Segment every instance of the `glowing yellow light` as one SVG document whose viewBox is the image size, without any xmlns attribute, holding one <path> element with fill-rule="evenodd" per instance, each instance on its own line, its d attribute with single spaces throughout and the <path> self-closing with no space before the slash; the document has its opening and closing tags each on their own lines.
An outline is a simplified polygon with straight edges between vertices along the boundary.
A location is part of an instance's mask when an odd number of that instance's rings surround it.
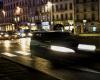
<svg viewBox="0 0 100 80">
<path fill-rule="evenodd" d="M 28 33 L 28 36 L 32 36 L 32 33 Z"/>
<path fill-rule="evenodd" d="M 8 48 L 9 46 L 10 48 L 10 42 L 11 41 L 8 40 L 4 41 L 4 47 Z"/>
<path fill-rule="evenodd" d="M 3 35 L 6 37 L 9 37 L 9 35 L 7 34 Z"/>
<path fill-rule="evenodd" d="M 50 2 L 47 3 L 48 9 L 51 9 L 52 5 L 52 3 Z"/>
<path fill-rule="evenodd" d="M 21 8 L 19 7 L 17 7 L 15 13 L 17 15 L 19 15 L 21 11 Z"/>
<path fill-rule="evenodd" d="M 24 33 L 21 34 L 23 38 L 24 37 L 27 35 Z"/>
<path fill-rule="evenodd" d="M 3 9 L 2 12 L 5 18 L 6 13 Z"/>
</svg>

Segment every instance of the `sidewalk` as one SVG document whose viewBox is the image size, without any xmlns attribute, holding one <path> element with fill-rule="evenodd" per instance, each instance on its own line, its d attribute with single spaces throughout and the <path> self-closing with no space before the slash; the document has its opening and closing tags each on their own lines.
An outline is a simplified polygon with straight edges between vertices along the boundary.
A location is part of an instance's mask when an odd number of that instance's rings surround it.
<svg viewBox="0 0 100 80">
<path fill-rule="evenodd" d="M 27 67 L 27 66 L 17 63 L 15 62 L 17 61 L 11 60 L 10 61 L 10 57 L 4 56 L 6 57 L 2 57 L 1 55 L 0 60 L 0 80 L 59 80 L 55 78 L 48 75 L 42 73 L 38 71 Z"/>
<path fill-rule="evenodd" d="M 30 72 L 25 68 L 17 64 L 5 59 L 0 57 L 0 80 L 36 80 L 33 74 Z"/>
<path fill-rule="evenodd" d="M 100 33 L 92 33 L 94 34 L 90 33 L 81 33 L 83 34 L 79 34 L 77 35 L 82 36 L 87 37 L 85 36 L 92 37 L 100 37 Z"/>
</svg>

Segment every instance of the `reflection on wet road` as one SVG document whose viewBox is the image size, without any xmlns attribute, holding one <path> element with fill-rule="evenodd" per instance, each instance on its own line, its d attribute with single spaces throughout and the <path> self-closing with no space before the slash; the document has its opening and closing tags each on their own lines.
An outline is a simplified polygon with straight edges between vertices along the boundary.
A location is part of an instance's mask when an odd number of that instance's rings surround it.
<svg viewBox="0 0 100 80">
<path fill-rule="evenodd" d="M 30 55 L 30 38 L 20 38 L 22 39 L 14 40 L 10 40 L 0 41 L 0 52 L 3 53 L 13 53 L 23 55 Z"/>
<path fill-rule="evenodd" d="M 56 68 L 52 68 L 52 66 L 50 66 L 48 62 L 50 62 L 42 59 L 43 58 L 38 58 L 38 57 L 33 60 L 30 58 L 26 56 L 31 54 L 30 51 L 30 43 L 31 39 L 29 38 L 20 38 L 22 39 L 14 40 L 10 40 L 0 41 L 0 53 L 2 54 L 9 55 L 10 57 L 14 56 L 13 60 L 20 62 L 22 63 L 20 64 L 29 65 L 29 67 L 31 66 L 40 71 L 50 75 L 53 76 L 54 76 L 60 79 L 61 80 L 100 80 L 100 71 L 99 71 L 87 68 L 81 67 L 76 67 L 78 66 L 72 68 L 66 67 L 66 69 L 60 68 L 62 69 Z M 17 55 L 27 55 L 23 57 L 18 56 L 16 59 L 16 57 Z M 100 70 L 100 68 L 98 69 Z M 47 80 L 46 78 L 45 80 Z"/>
</svg>

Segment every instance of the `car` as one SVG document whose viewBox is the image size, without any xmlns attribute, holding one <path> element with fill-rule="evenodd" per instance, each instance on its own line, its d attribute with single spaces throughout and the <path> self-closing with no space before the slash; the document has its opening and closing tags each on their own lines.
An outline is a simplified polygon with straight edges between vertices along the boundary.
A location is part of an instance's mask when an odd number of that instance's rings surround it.
<svg viewBox="0 0 100 80">
<path fill-rule="evenodd" d="M 32 38 L 31 36 L 30 48 L 31 52 L 31 56 L 33 59 L 35 55 L 36 56 L 49 60 L 54 66 L 54 64 L 67 65 L 74 65 L 78 64 L 81 65 L 88 64 L 88 62 L 91 63 L 91 60 L 95 59 L 93 55 L 89 54 L 90 55 L 86 54 L 83 53 L 87 51 L 88 54 L 88 50 L 90 54 L 90 51 L 94 51 L 95 50 L 95 46 L 91 45 L 88 45 L 79 43 L 79 42 L 76 37 L 71 34 L 72 33 L 66 32 L 61 32 L 57 31 L 47 32 L 43 31 L 45 32 L 34 32 Z M 86 48 L 83 47 L 88 47 Z M 89 46 L 89 50 L 88 48 Z"/>
<path fill-rule="evenodd" d="M 43 31 L 45 32 L 34 32 L 32 37 L 31 38 L 30 47 L 31 53 L 31 57 L 34 58 L 34 56 L 37 56 L 48 60 L 52 62 L 50 63 L 57 64 L 62 64 L 67 65 L 71 64 L 71 65 L 75 64 L 79 64 L 83 62 L 83 64 L 85 59 L 85 63 L 89 58 L 90 56 L 82 54 L 78 54 L 77 51 L 77 50 L 79 43 L 78 41 L 74 36 L 67 32 L 63 32 L 55 31 L 47 32 Z"/>
</svg>

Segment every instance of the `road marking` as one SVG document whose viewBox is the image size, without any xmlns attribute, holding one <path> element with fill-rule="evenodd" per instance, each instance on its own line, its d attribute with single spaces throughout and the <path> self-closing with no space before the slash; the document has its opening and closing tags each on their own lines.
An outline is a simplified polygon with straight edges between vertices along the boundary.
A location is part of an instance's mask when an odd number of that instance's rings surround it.
<svg viewBox="0 0 100 80">
<path fill-rule="evenodd" d="M 26 55 L 24 56 L 29 55 L 32 54 L 27 52 L 22 51 L 16 51 L 14 52 L 22 55 Z"/>
<path fill-rule="evenodd" d="M 2 54 L 10 57 L 16 57 L 17 55 L 11 53 L 5 52 L 4 53 L 0 53 Z"/>
</svg>

